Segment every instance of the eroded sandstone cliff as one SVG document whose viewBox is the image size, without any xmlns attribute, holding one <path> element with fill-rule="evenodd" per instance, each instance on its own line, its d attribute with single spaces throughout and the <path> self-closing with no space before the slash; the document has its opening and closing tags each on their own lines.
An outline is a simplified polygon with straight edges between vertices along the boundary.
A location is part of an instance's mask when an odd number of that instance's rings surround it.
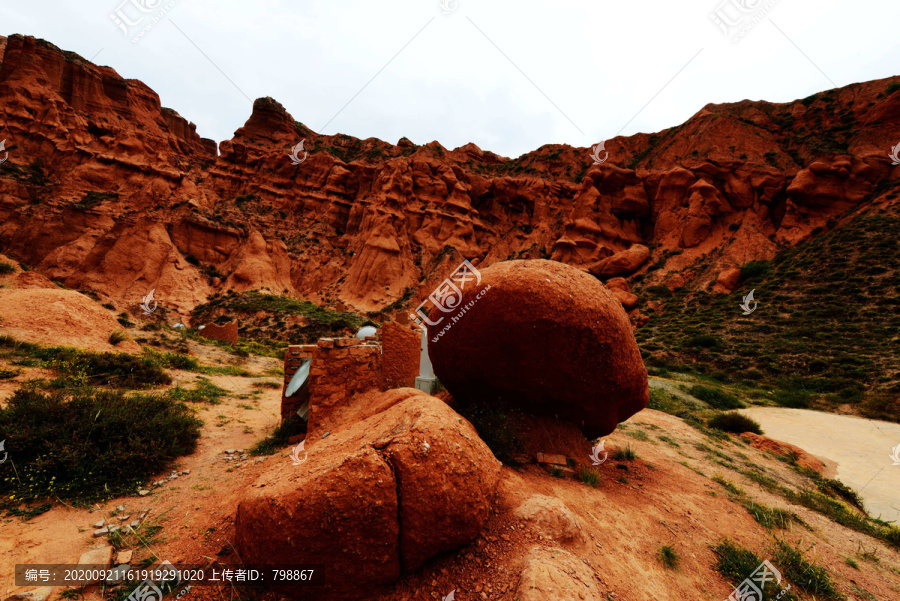
<svg viewBox="0 0 900 601">
<path fill-rule="evenodd" d="M 186 312 L 218 291 L 259 289 L 372 312 L 401 301 L 413 307 L 463 256 L 482 266 L 511 258 L 550 258 L 589 270 L 603 279 L 651 270 L 650 281 L 712 285 L 724 270 L 774 255 L 778 245 L 796 243 L 832 219 L 880 198 L 898 172 L 886 155 L 900 139 L 900 77 L 846 86 L 787 104 L 746 101 L 705 107 L 683 124 L 652 135 L 641 134 L 607 140 L 608 161 L 593 166 L 589 149 L 550 144 L 516 159 L 501 157 L 470 144 L 451 151 L 434 142 L 418 146 L 404 138 L 395 145 L 378 140 L 317 134 L 292 118 L 273 98 L 258 99 L 246 124 L 218 146 L 197 134 L 195 126 L 164 106 L 150 88 L 39 39 L 15 35 L 0 39 L 0 139 L 5 139 L 9 157 L 0 167 L 0 250 L 71 288 L 92 290 L 117 301 L 136 302 L 152 288 L 168 308 Z M 303 139 L 307 160 L 293 165 L 288 153 Z"/>
</svg>

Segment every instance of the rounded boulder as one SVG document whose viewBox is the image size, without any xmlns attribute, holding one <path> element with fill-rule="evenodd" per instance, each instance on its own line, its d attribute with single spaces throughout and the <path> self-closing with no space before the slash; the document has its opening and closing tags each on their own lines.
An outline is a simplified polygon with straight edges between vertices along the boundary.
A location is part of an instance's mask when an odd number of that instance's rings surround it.
<svg viewBox="0 0 900 601">
<path fill-rule="evenodd" d="M 505 404 L 536 415 L 555 416 L 575 423 L 589 439 L 609 434 L 622 422 L 645 407 L 649 399 L 647 374 L 628 317 L 617 298 L 593 276 L 565 264 L 544 260 L 500 262 L 480 271 L 480 282 L 471 281 L 462 288 L 462 298 L 449 313 L 436 306 L 430 312 L 428 350 L 437 376 L 459 404 Z"/>
</svg>

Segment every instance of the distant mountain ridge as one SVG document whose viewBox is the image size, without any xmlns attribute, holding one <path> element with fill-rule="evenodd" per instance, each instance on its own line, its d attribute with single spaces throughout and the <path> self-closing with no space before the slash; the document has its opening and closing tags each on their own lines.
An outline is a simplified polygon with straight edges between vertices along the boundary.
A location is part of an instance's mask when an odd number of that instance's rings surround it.
<svg viewBox="0 0 900 601">
<path fill-rule="evenodd" d="M 589 149 L 550 144 L 511 160 L 469 144 L 451 151 L 434 142 L 419 146 L 404 138 L 396 144 L 344 135 L 319 135 L 297 121 L 273 98 L 256 99 L 249 120 L 217 148 L 145 85 L 32 36 L 0 37 L 0 140 L 5 138 L 9 159 L 0 166 L 0 250 L 70 288 L 95 290 L 101 297 L 135 304 L 152 288 L 161 304 L 184 315 L 217 293 L 258 289 L 361 312 L 413 306 L 464 257 L 482 266 L 511 258 L 550 258 L 587 269 L 637 244 L 651 248 L 650 258 L 634 268 L 645 284 L 707 288 L 723 273 L 753 260 L 772 259 L 777 249 L 807 239 L 828 222 L 869 203 L 883 203 L 899 173 L 887 155 L 900 140 L 900 77 L 854 84 L 786 104 L 746 101 L 705 107 L 683 124 L 657 133 L 606 140 L 607 161 L 594 165 Z M 308 156 L 294 165 L 289 154 L 302 139 Z"/>
</svg>

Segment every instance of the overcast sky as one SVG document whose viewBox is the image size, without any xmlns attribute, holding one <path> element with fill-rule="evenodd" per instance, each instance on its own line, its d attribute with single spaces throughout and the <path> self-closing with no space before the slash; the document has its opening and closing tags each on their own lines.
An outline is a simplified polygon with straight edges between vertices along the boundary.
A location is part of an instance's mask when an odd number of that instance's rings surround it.
<svg viewBox="0 0 900 601">
<path fill-rule="evenodd" d="M 828 88 L 900 74 L 900 2 L 889 0 L 842 2 L 835 0 L 646 0 L 641 2 L 598 0 L 446 0 L 448 14 L 443 13 L 440 0 L 246 0 L 0 0 L 2 34 L 20 33 L 40 37 L 151 86 L 166 105 L 197 124 L 201 136 L 228 140 L 250 115 L 252 99 L 268 95 L 281 102 L 294 117 L 319 133 L 381 138 L 392 143 L 405 135 L 420 145 L 435 140 L 452 149 L 469 142 L 512 158 L 551 142 L 585 146 L 617 136 L 657 131 L 683 122 L 706 104 L 750 100 L 790 101 Z M 716 12 L 730 30 L 728 38 L 709 16 Z M 127 34 L 109 17 L 117 12 Z M 152 27 L 133 42 L 147 24 Z"/>
</svg>

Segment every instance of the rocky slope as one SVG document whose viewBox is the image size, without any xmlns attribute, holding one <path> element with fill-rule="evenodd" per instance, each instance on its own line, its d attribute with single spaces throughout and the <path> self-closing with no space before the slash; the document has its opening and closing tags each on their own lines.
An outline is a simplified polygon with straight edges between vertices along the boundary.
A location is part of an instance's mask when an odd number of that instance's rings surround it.
<svg viewBox="0 0 900 601">
<path fill-rule="evenodd" d="M 469 145 L 450 151 L 436 142 L 418 146 L 404 138 L 395 145 L 374 139 L 319 135 L 296 121 L 274 99 L 258 99 L 247 122 L 217 149 L 146 86 L 40 40 L 14 34 L 0 43 L 0 139 L 6 139 L 9 158 L 0 168 L 0 250 L 70 288 L 94 290 L 104 298 L 135 304 L 152 288 L 163 306 L 184 314 L 217 292 L 264 290 L 364 312 L 415 305 L 463 256 L 482 266 L 511 258 L 549 258 L 587 269 L 604 278 L 651 272 L 645 283 L 712 285 L 726 269 L 773 257 L 778 247 L 808 239 L 816 228 L 881 196 L 899 173 L 886 155 L 900 139 L 900 77 L 851 85 L 786 104 L 747 101 L 705 107 L 683 124 L 652 135 L 641 134 L 607 140 L 608 161 L 593 166 L 589 149 L 550 145 L 511 160 Z M 287 155 L 303 139 L 307 159 L 296 166 Z M 611 257 L 636 245 L 647 246 L 626 256 Z"/>
</svg>

